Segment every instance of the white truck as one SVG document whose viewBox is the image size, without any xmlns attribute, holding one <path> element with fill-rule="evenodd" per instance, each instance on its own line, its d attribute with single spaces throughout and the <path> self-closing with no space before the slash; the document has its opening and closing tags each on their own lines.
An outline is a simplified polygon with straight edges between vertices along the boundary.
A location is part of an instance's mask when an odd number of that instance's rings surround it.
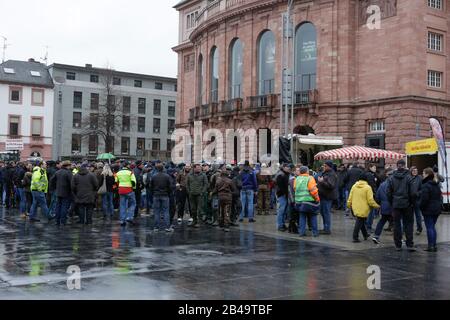
<svg viewBox="0 0 450 320">
<path fill-rule="evenodd" d="M 447 158 L 447 171 L 446 170 L 445 165 L 440 155 L 438 155 L 438 162 L 439 174 L 446 179 L 447 179 L 442 185 L 444 207 L 445 206 L 447 210 L 450 209 L 450 205 L 449 201 L 450 197 L 450 190 L 448 190 L 447 186 L 450 185 L 449 177 L 447 177 L 447 172 L 449 173 L 450 175 L 450 142 L 446 142 Z"/>
</svg>

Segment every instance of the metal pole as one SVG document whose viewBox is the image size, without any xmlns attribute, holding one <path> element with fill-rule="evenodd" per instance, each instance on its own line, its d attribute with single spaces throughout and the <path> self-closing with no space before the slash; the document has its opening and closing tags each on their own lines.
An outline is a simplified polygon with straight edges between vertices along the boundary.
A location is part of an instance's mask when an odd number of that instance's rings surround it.
<svg viewBox="0 0 450 320">
<path fill-rule="evenodd" d="M 282 51 L 281 55 L 282 59 L 282 77 L 281 94 L 280 115 L 280 131 L 282 137 L 283 135 L 283 113 L 284 103 L 285 79 L 285 57 L 284 52 L 285 46 L 284 48 L 285 28 L 285 15 L 283 12 L 282 17 L 282 32 L 283 34 Z"/>
<path fill-rule="evenodd" d="M 292 38 L 291 36 L 292 42 L 291 40 L 292 65 L 291 92 L 292 96 L 291 101 L 291 154 L 293 154 L 294 148 L 294 137 L 293 139 L 294 131 L 294 121 L 295 91 L 295 85 L 296 81 L 295 77 L 296 69 L 295 48 L 295 32 L 293 18 L 292 20 Z M 291 0 L 289 5 L 290 7 L 290 13 L 292 13 L 293 0 Z"/>
</svg>

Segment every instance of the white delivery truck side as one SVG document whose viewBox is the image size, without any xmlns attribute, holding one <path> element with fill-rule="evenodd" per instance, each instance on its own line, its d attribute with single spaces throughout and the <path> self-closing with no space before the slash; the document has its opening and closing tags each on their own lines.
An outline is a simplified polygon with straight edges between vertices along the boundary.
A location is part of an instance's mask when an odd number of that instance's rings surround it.
<svg viewBox="0 0 450 320">
<path fill-rule="evenodd" d="M 438 160 L 439 174 L 443 177 L 447 179 L 442 185 L 443 198 L 444 202 L 444 203 L 447 207 L 450 206 L 449 200 L 450 196 L 449 192 L 450 192 L 447 188 L 448 185 L 450 185 L 449 177 L 447 177 L 447 172 L 449 173 L 450 175 L 450 142 L 446 142 L 447 158 L 447 171 L 446 170 L 445 165 L 440 155 L 438 155 Z"/>
</svg>

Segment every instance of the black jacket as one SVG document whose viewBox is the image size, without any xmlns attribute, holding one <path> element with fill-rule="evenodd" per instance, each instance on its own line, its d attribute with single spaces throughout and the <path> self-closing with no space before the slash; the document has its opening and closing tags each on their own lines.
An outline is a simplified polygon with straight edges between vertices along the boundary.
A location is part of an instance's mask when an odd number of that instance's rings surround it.
<svg viewBox="0 0 450 320">
<path fill-rule="evenodd" d="M 115 183 L 115 179 L 114 176 L 106 176 L 106 184 L 107 192 L 113 192 L 113 187 Z M 98 186 L 99 188 L 103 185 L 104 177 L 105 177 L 103 174 L 98 177 Z"/>
<path fill-rule="evenodd" d="M 136 179 L 137 184 L 136 185 L 136 190 L 142 190 L 144 187 L 143 175 L 143 171 L 140 169 L 136 167 L 133 171 Z"/>
<path fill-rule="evenodd" d="M 360 168 L 356 167 L 352 167 L 349 171 L 348 169 L 346 180 L 346 184 L 347 190 L 349 190 L 350 191 L 354 184 L 358 181 L 360 177 L 363 172 Z"/>
<path fill-rule="evenodd" d="M 7 186 L 12 187 L 13 185 L 15 172 L 15 168 L 11 166 L 8 165 L 4 171 L 3 172 L 3 176 L 4 184 Z"/>
<path fill-rule="evenodd" d="M 442 196 L 442 192 L 439 186 L 439 182 L 436 182 L 429 178 L 423 180 L 420 196 L 420 208 L 424 216 L 431 215 L 441 215 L 443 200 Z"/>
<path fill-rule="evenodd" d="M 375 195 L 377 191 L 378 187 L 378 176 L 374 173 L 372 171 L 368 170 L 366 174 L 367 174 L 367 181 L 370 186 L 371 186 L 373 194 Z"/>
<path fill-rule="evenodd" d="M 49 191 L 54 191 L 56 187 L 55 185 L 51 183 L 52 178 L 54 177 L 57 171 L 56 167 L 52 166 L 46 170 L 47 172 L 47 177 L 49 182 Z"/>
<path fill-rule="evenodd" d="M 71 196 L 71 184 L 73 176 L 71 170 L 64 168 L 62 168 L 56 172 L 51 181 L 50 184 L 54 186 L 56 193 L 57 196 L 62 198 L 66 198 Z"/>
<path fill-rule="evenodd" d="M 341 189 L 345 187 L 346 186 L 346 182 L 348 174 L 347 170 L 342 170 L 344 171 L 337 171 L 338 181 L 338 187 Z"/>
<path fill-rule="evenodd" d="M 75 197 L 75 202 L 79 204 L 94 204 L 98 188 L 98 182 L 97 178 L 94 174 L 89 172 L 86 168 L 81 168 L 79 172 L 73 177 L 71 187 L 73 193 Z"/>
<path fill-rule="evenodd" d="M 289 180 L 290 174 L 280 170 L 280 171 L 276 176 L 275 180 L 276 188 L 276 196 L 279 197 L 284 196 L 288 197 L 289 195 Z"/>
<path fill-rule="evenodd" d="M 320 199 L 327 200 L 336 200 L 337 198 L 338 179 L 336 173 L 332 170 L 328 171 L 324 171 L 322 175 L 324 179 L 324 181 L 317 184 L 318 186 Z"/>
<path fill-rule="evenodd" d="M 422 177 L 419 175 L 415 176 L 411 176 L 411 181 L 413 185 L 413 189 L 415 192 L 413 195 L 413 200 L 415 201 L 419 201 L 421 188 L 422 186 Z"/>
<path fill-rule="evenodd" d="M 412 182 L 411 177 L 408 170 L 404 169 L 394 171 L 394 174 L 388 179 L 387 192 L 388 201 L 393 209 L 403 209 L 411 207 L 414 203 L 413 196 L 415 192 L 414 185 Z"/>
<path fill-rule="evenodd" d="M 171 179 L 169 175 L 165 173 L 161 172 L 158 172 L 152 177 L 150 185 L 151 193 L 152 191 L 153 196 L 157 196 L 168 197 L 171 193 Z"/>
<path fill-rule="evenodd" d="M 14 185 L 18 188 L 23 188 L 23 186 L 22 181 L 25 175 L 26 171 L 23 167 L 19 166 L 18 166 L 15 171 L 14 174 Z"/>
</svg>

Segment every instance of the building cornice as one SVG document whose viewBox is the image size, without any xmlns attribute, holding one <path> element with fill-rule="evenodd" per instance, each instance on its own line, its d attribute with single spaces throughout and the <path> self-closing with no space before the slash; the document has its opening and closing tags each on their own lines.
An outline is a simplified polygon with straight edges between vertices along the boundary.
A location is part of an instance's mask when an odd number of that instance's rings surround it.
<svg viewBox="0 0 450 320">
<path fill-rule="evenodd" d="M 0 80 L 0 84 L 11 85 L 23 86 L 27 87 L 36 88 L 53 89 L 54 87 L 54 85 L 44 85 L 34 84 L 26 82 L 14 81 L 6 81 Z"/>
<path fill-rule="evenodd" d="M 142 74 L 125 72 L 121 71 L 112 70 L 113 75 L 139 79 L 154 80 L 166 82 L 172 82 L 177 83 L 177 78 L 166 77 L 162 76 L 158 76 Z M 101 74 L 109 70 L 104 68 L 74 66 L 76 65 L 70 65 L 55 63 L 51 65 L 50 64 L 49 68 L 77 71 L 89 73 L 97 73 Z"/>
<path fill-rule="evenodd" d="M 188 41 L 188 42 L 183 43 L 172 48 L 173 51 L 177 53 L 178 53 L 184 50 L 189 49 L 194 47 L 192 46 L 194 46 L 192 42 Z"/>
<path fill-rule="evenodd" d="M 360 101 L 337 102 L 321 103 L 317 104 L 318 108 L 329 107 L 357 107 L 371 105 L 379 105 L 392 103 L 410 102 L 410 101 L 419 102 L 424 102 L 429 104 L 444 105 L 450 107 L 450 100 L 432 98 L 421 96 L 408 95 L 410 96 L 391 97 L 385 98 Z"/>
</svg>

